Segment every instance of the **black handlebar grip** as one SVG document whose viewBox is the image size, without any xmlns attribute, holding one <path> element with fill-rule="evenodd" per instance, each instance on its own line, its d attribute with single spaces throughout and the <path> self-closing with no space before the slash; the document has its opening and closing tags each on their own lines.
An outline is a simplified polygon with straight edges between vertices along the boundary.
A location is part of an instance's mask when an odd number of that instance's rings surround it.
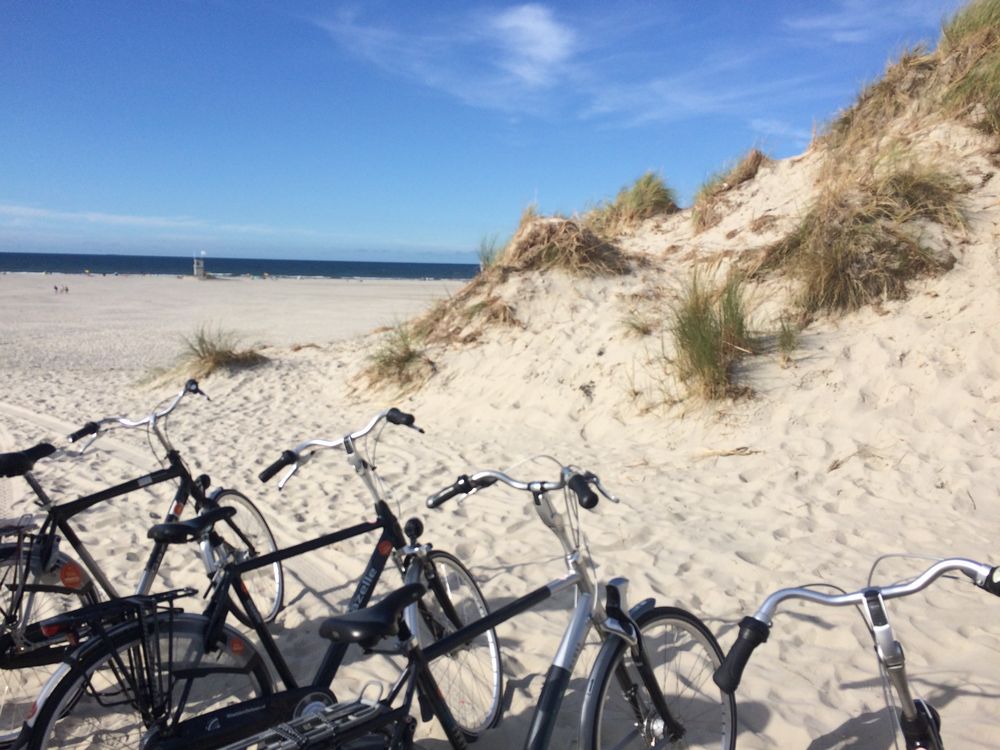
<svg viewBox="0 0 1000 750">
<path fill-rule="evenodd" d="M 99 425 L 94 422 L 88 422 L 81 428 L 68 436 L 68 440 L 71 442 L 75 442 L 86 436 L 97 433 L 99 429 Z"/>
<path fill-rule="evenodd" d="M 259 475 L 260 481 L 265 483 L 268 481 L 284 467 L 292 465 L 298 461 L 298 456 L 294 451 L 286 450 L 281 455 L 279 459 L 263 470 Z"/>
<path fill-rule="evenodd" d="M 580 505 L 585 509 L 591 510 L 599 503 L 599 497 L 591 488 L 586 478 L 581 475 L 575 475 L 568 481 L 567 485 L 577 496 Z"/>
<path fill-rule="evenodd" d="M 472 483 L 467 475 L 461 475 L 454 484 L 441 490 L 428 498 L 426 504 L 428 508 L 436 508 L 456 496 L 466 494 L 474 489 Z"/>
<path fill-rule="evenodd" d="M 397 408 L 391 407 L 386 414 L 386 420 L 393 424 L 412 427 L 414 425 L 415 419 L 414 415 L 403 412 Z"/>
<path fill-rule="evenodd" d="M 991 570 L 982 586 L 987 591 L 995 595 L 1000 596 L 1000 566 L 994 566 Z"/>
<path fill-rule="evenodd" d="M 740 623 L 738 637 L 721 665 L 715 672 L 713 676 L 714 683 L 724 692 L 730 694 L 735 692 L 741 680 L 743 672 L 752 653 L 756 647 L 767 640 L 770 630 L 770 626 L 748 615 Z"/>
</svg>

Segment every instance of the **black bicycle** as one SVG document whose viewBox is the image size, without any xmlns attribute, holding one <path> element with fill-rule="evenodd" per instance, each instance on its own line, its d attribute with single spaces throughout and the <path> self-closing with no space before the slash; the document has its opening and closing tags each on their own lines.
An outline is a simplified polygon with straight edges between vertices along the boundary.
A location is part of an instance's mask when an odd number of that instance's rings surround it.
<svg viewBox="0 0 1000 750">
<path fill-rule="evenodd" d="M 651 598 L 629 608 L 626 599 L 627 580 L 618 577 L 606 584 L 604 606 L 598 605 L 589 554 L 580 532 L 578 508 L 594 509 L 599 499 L 592 487 L 614 501 L 593 473 L 561 465 L 558 480 L 521 482 L 500 472 L 486 471 L 463 477 L 428 500 L 428 507 L 436 507 L 454 497 L 474 493 L 497 482 L 531 493 L 536 513 L 558 539 L 565 554 L 567 574 L 426 646 L 414 637 L 420 627 L 419 603 L 425 600 L 422 584 L 412 583 L 392 593 L 373 607 L 326 620 L 320 634 L 337 644 L 356 643 L 371 651 L 386 637 L 396 636 L 394 650 L 407 658 L 406 668 L 384 696 L 379 691 L 301 716 L 224 747 L 232 750 L 411 750 L 416 722 L 411 715 L 415 699 L 421 704 L 423 718 L 436 717 L 453 747 L 462 750 L 467 741 L 439 684 L 434 664 L 463 649 L 478 636 L 567 589 L 577 589 L 577 602 L 538 699 L 524 747 L 528 750 L 546 749 L 571 675 L 589 629 L 594 628 L 605 640 L 589 678 L 581 718 L 581 748 L 710 748 L 732 750 L 735 743 L 735 700 L 712 685 L 711 676 L 723 656 L 713 636 L 695 615 L 674 607 L 657 607 Z M 564 489 L 565 513 L 556 512 L 548 494 Z"/>
<path fill-rule="evenodd" d="M 25 723 L 17 746 L 32 748 L 119 746 L 184 750 L 216 747 L 277 724 L 320 712 L 338 703 L 330 688 L 350 643 L 331 643 L 317 659 L 317 671 L 308 684 L 299 685 L 242 581 L 281 561 L 354 537 L 377 532 L 379 536 L 348 608 L 363 611 L 390 558 L 408 581 L 419 581 L 430 593 L 417 606 L 418 627 L 428 640 L 439 639 L 490 612 L 473 578 L 457 558 L 420 541 L 424 525 L 414 517 L 402 527 L 383 497 L 373 463 L 359 452 L 368 443 L 358 444 L 386 423 L 416 428 L 412 416 L 391 408 L 376 415 L 367 426 L 338 440 L 312 440 L 286 452 L 260 474 L 263 482 L 290 466 L 282 484 L 320 449 L 342 448 L 373 497 L 376 519 L 249 560 L 226 564 L 202 616 L 174 617 L 172 628 L 160 627 L 161 653 L 173 648 L 174 658 L 163 661 L 167 697 L 154 700 L 131 665 L 133 652 L 156 650 L 135 625 L 123 625 L 66 660 L 40 696 L 35 714 Z M 492 627 L 467 638 L 452 654 L 450 667 L 438 673 L 448 697 L 463 707 L 456 729 L 467 740 L 495 724 L 500 718 L 502 675 L 499 647 Z M 224 626 L 233 594 L 264 649 L 261 655 L 245 639 L 235 642 Z M 167 523 L 150 530 L 156 536 L 181 540 L 186 532 L 184 523 Z M 284 689 L 275 692 L 266 664 L 276 671 Z M 191 657 L 178 660 L 176 642 L 190 650 Z M 92 728 L 98 723 L 106 732 L 95 736 Z M 366 456 L 374 451 L 379 429 Z"/>
<path fill-rule="evenodd" d="M 866 588 L 850 593 L 831 585 L 840 593 L 828 594 L 815 590 L 814 586 L 829 586 L 825 584 L 814 584 L 810 587 L 787 588 L 771 593 L 753 616 L 746 617 L 740 622 L 738 638 L 713 678 L 718 686 L 731 695 L 740 684 L 743 672 L 754 649 L 768 639 L 772 622 L 779 605 L 790 599 L 801 599 L 826 606 L 856 606 L 864 618 L 873 640 L 876 654 L 883 677 L 899 700 L 898 714 L 894 714 L 907 750 L 927 749 L 944 750 L 940 732 L 941 720 L 937 711 L 926 701 L 914 697 L 906 673 L 903 648 L 894 636 L 885 603 L 889 599 L 908 596 L 923 590 L 940 577 L 959 571 L 980 588 L 1000 596 L 1000 568 L 962 558 L 950 558 L 937 561 L 918 576 L 908 581 L 887 586 L 871 585 L 871 574 Z M 892 693 L 886 690 L 887 701 Z"/>
<path fill-rule="evenodd" d="M 56 505 L 33 475 L 34 464 L 59 452 L 46 442 L 20 452 L 0 454 L 0 477 L 21 477 L 30 486 L 45 517 L 39 527 L 20 516 L 0 530 L 8 541 L 0 543 L 0 746 L 14 740 L 36 696 L 51 675 L 54 668 L 76 644 L 67 640 L 66 635 L 32 626 L 59 613 L 97 602 L 103 597 L 117 599 L 123 596 L 102 570 L 69 523 L 72 518 L 98 504 L 159 483 L 177 481 L 177 489 L 162 520 L 166 523 L 177 521 L 192 498 L 197 512 L 190 540 L 198 543 L 207 576 L 214 582 L 227 563 L 252 559 L 276 549 L 274 538 L 262 515 L 249 499 L 235 490 L 218 488 L 208 493 L 208 476 L 193 477 L 167 436 L 166 419 L 186 395 L 204 395 L 195 380 L 189 380 L 168 406 L 138 421 L 114 416 L 89 423 L 68 437 L 72 443 L 117 427 L 130 428 L 147 427 L 166 451 L 164 468 L 79 499 Z M 245 580 L 266 621 L 272 621 L 282 607 L 283 577 L 280 562 L 275 562 Z M 155 538 L 135 593 L 148 595 L 162 562 L 169 540 Z M 60 549 L 63 539 L 72 547 L 75 558 Z"/>
</svg>

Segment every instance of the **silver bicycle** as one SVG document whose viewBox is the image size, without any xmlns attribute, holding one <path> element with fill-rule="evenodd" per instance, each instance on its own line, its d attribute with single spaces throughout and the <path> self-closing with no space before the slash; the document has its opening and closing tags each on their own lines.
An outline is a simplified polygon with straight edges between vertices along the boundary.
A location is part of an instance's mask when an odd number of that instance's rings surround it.
<svg viewBox="0 0 1000 750">
<path fill-rule="evenodd" d="M 964 574 L 977 586 L 996 595 L 1000 595 L 1000 576 L 997 568 L 965 558 L 948 558 L 936 562 L 912 580 L 887 586 L 877 586 L 869 585 L 857 591 L 826 594 L 809 587 L 787 588 L 771 593 L 753 616 L 746 617 L 740 622 L 738 638 L 714 676 L 715 683 L 727 693 L 733 693 L 740 683 L 744 669 L 754 649 L 768 639 L 773 619 L 780 605 L 789 599 L 801 599 L 825 606 L 855 606 L 860 610 L 874 641 L 875 651 L 882 673 L 898 699 L 898 726 L 907 750 L 919 748 L 942 750 L 943 744 L 940 733 L 941 721 L 938 712 L 926 701 L 914 697 L 906 674 L 904 653 L 892 630 L 885 602 L 890 599 L 909 596 L 925 589 L 946 574 L 956 572 Z"/>
</svg>

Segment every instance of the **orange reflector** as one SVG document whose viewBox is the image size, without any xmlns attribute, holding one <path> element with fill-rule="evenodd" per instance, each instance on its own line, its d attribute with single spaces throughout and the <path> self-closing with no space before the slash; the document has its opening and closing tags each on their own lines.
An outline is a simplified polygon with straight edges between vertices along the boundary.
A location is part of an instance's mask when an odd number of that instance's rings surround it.
<svg viewBox="0 0 1000 750">
<path fill-rule="evenodd" d="M 59 571 L 59 577 L 64 586 L 72 589 L 76 589 L 81 587 L 83 579 L 83 573 L 79 566 L 74 561 L 68 561 L 62 565 Z"/>
<path fill-rule="evenodd" d="M 243 640 L 235 637 L 232 637 L 229 644 L 231 652 L 238 655 L 243 653 L 245 649 L 245 644 Z"/>
<path fill-rule="evenodd" d="M 393 546 L 388 540 L 384 540 L 378 543 L 377 549 L 379 554 L 383 556 L 388 556 L 392 550 Z"/>
</svg>

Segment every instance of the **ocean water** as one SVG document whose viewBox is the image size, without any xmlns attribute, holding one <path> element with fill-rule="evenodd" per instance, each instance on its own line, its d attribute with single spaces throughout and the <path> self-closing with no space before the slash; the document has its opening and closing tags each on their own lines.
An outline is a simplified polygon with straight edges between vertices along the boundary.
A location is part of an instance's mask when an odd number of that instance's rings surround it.
<svg viewBox="0 0 1000 750">
<path fill-rule="evenodd" d="M 279 259 L 243 259 L 206 257 L 205 262 L 206 273 L 219 276 L 262 276 L 338 278 L 445 279 L 470 279 L 480 270 L 476 264 L 371 262 L 365 261 L 326 261 Z M 194 261 L 189 257 L 83 254 L 57 254 L 0 252 L 0 272 L 15 272 L 172 275 L 192 275 Z"/>
</svg>

